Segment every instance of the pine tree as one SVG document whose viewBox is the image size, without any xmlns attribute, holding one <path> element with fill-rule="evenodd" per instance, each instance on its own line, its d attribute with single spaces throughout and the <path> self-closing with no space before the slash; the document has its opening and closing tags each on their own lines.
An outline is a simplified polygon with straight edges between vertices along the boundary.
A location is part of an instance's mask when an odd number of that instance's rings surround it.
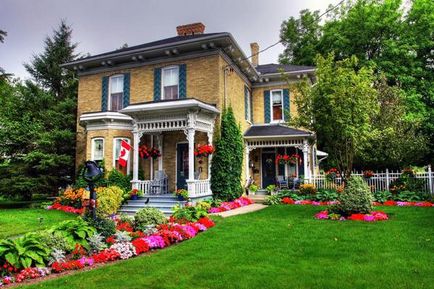
<svg viewBox="0 0 434 289">
<path fill-rule="evenodd" d="M 230 107 L 224 110 L 222 115 L 220 135 L 216 143 L 216 152 L 213 157 L 211 171 L 211 187 L 215 198 L 226 200 L 231 200 L 240 196 L 242 191 L 241 184 L 241 178 L 243 158 L 243 140 L 240 128 L 236 121 L 232 108 Z"/>
</svg>

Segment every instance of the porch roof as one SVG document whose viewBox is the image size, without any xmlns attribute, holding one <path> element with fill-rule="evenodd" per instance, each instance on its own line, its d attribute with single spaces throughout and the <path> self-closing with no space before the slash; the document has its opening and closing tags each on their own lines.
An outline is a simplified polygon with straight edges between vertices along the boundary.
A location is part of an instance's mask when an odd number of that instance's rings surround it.
<svg viewBox="0 0 434 289">
<path fill-rule="evenodd" d="M 245 132 L 244 137 L 248 139 L 251 138 L 274 138 L 279 137 L 277 138 L 288 137 L 309 137 L 315 134 L 310 131 L 292 128 L 288 126 L 281 124 L 268 124 L 266 125 L 253 125 Z"/>
</svg>

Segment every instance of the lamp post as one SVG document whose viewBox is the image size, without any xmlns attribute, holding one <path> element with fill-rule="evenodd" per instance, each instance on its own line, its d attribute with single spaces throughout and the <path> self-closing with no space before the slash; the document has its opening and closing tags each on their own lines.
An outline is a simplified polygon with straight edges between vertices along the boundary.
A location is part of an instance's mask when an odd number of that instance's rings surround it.
<svg viewBox="0 0 434 289">
<path fill-rule="evenodd" d="M 83 178 L 87 181 L 90 191 L 89 211 L 90 211 L 93 218 L 94 220 L 96 217 L 96 201 L 95 182 L 100 179 L 103 173 L 97 164 L 93 161 L 86 161 L 85 163 L 85 167 L 83 171 Z"/>
</svg>

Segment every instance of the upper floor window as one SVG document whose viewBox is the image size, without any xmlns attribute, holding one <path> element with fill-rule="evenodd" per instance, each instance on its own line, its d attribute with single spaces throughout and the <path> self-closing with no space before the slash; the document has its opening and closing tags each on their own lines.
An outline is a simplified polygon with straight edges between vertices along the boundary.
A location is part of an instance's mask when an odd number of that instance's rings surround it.
<svg viewBox="0 0 434 289">
<path fill-rule="evenodd" d="M 113 167 L 120 171 L 125 175 L 127 175 L 129 172 L 129 159 L 127 162 L 127 166 L 125 167 L 119 165 L 119 156 L 121 149 L 121 144 L 122 140 L 124 140 L 128 143 L 130 144 L 130 140 L 127 138 L 114 138 L 113 141 Z"/>
<path fill-rule="evenodd" d="M 283 120 L 283 91 L 281 90 L 272 90 L 271 93 L 271 107 L 272 105 L 271 112 L 271 120 L 274 121 L 279 121 Z"/>
<path fill-rule="evenodd" d="M 178 99 L 179 91 L 179 67 L 177 66 L 170 66 L 172 67 L 167 67 L 162 69 L 162 99 L 166 99 L 164 100 L 171 99 Z"/>
<path fill-rule="evenodd" d="M 117 75 L 110 77 L 110 84 L 109 101 L 109 105 L 110 111 L 118 111 L 122 109 L 123 107 L 124 85 L 124 76 L 122 75 Z"/>
<path fill-rule="evenodd" d="M 250 122 L 252 122 L 252 99 L 250 90 L 247 88 L 245 88 L 246 106 L 246 120 Z"/>
<path fill-rule="evenodd" d="M 103 161 L 104 157 L 104 139 L 102 138 L 94 138 L 92 139 L 91 148 L 91 159 L 99 164 Z"/>
</svg>

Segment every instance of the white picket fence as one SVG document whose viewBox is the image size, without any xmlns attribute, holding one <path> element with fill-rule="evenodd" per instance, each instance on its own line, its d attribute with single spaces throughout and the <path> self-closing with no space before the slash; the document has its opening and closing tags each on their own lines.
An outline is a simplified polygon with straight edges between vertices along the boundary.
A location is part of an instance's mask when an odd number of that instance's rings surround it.
<svg viewBox="0 0 434 289">
<path fill-rule="evenodd" d="M 370 187 L 373 192 L 380 191 L 389 190 L 391 182 L 397 179 L 403 173 L 399 171 L 390 171 L 387 169 L 383 172 L 375 172 L 371 178 L 364 178 Z M 315 184 L 316 188 L 332 189 L 337 187 L 335 186 L 342 184 L 342 178 L 337 178 L 333 181 L 328 181 L 324 173 L 319 175 L 313 175 L 309 182 Z M 426 171 L 422 173 L 416 173 L 415 177 L 424 181 L 424 192 L 434 195 L 434 176 L 430 166 L 428 166 Z M 352 175 L 355 176 L 359 176 L 363 177 L 363 172 L 353 172 Z"/>
</svg>

